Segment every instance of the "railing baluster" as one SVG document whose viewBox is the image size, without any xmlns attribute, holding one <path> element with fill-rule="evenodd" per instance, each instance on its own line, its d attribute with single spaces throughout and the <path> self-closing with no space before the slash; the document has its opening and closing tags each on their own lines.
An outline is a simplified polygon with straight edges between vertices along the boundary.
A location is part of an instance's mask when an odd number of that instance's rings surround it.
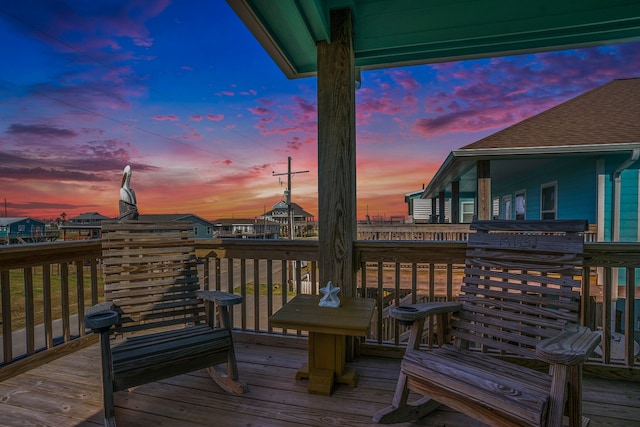
<svg viewBox="0 0 640 427">
<path fill-rule="evenodd" d="M 241 257 L 240 262 L 240 293 L 242 297 L 241 310 L 242 315 L 241 318 L 241 325 L 242 330 L 247 330 L 247 306 L 246 302 L 247 296 L 247 290 L 246 267 L 246 259 Z"/>
<path fill-rule="evenodd" d="M 281 305 L 284 306 L 287 301 L 288 288 L 287 277 L 287 269 L 288 261 L 282 258 L 281 263 Z M 282 330 L 283 335 L 287 335 L 287 329 Z"/>
<path fill-rule="evenodd" d="M 3 342 L 3 363 L 10 363 L 13 359 L 12 325 L 11 305 L 10 286 L 10 275 L 8 270 L 0 271 L 0 296 L 2 300 L 2 314 L 3 312 L 2 320 Z"/>
<path fill-rule="evenodd" d="M 69 270 L 67 262 L 63 262 L 60 266 L 61 294 L 61 301 L 63 334 L 63 338 L 64 342 L 70 341 L 70 318 L 69 295 Z"/>
<path fill-rule="evenodd" d="M 33 267 L 26 267 L 23 269 L 24 281 L 25 316 L 26 350 L 27 355 L 32 355 L 35 351 L 35 325 L 34 302 L 33 277 Z"/>
<path fill-rule="evenodd" d="M 611 267 L 605 267 L 604 270 L 603 297 L 602 312 L 602 334 L 601 345 L 603 357 L 603 362 L 608 365 L 611 361 L 611 350 L 612 304 L 612 292 L 613 272 Z"/>
<path fill-rule="evenodd" d="M 625 366 L 632 366 L 634 356 L 634 345 L 635 307 L 635 268 L 626 268 L 625 317 L 625 336 L 624 359 Z"/>
<path fill-rule="evenodd" d="M 402 305 L 401 298 L 400 299 L 401 291 L 400 276 L 401 264 L 398 262 L 396 262 L 394 267 L 394 282 L 395 304 L 397 306 Z M 393 322 L 394 340 L 394 344 L 397 345 L 399 344 L 400 334 L 400 324 L 397 322 Z"/>
<path fill-rule="evenodd" d="M 383 264 L 380 260 L 377 264 L 377 294 L 379 301 L 384 301 L 385 299 L 383 284 Z M 387 339 L 386 334 L 383 334 L 383 327 L 384 317 L 383 319 L 384 303 L 381 308 L 377 313 L 378 317 L 377 321 L 378 329 L 377 333 L 378 343 L 381 344 L 383 340 Z"/>
<path fill-rule="evenodd" d="M 98 278 L 97 263 L 96 259 L 92 258 L 90 260 L 90 269 L 91 291 L 91 305 L 96 305 L 99 301 Z"/>
<path fill-rule="evenodd" d="M 267 316 L 270 317 L 273 313 L 273 263 L 276 261 L 271 260 L 267 260 L 267 274 L 266 272 L 267 278 Z M 268 324 L 268 333 L 273 333 L 273 329 L 269 321 Z"/>
<path fill-rule="evenodd" d="M 45 264 L 42 266 L 43 270 L 43 295 L 44 317 L 44 324 L 45 334 L 46 348 L 53 348 L 53 332 L 52 309 L 51 275 L 51 264 Z"/>
<path fill-rule="evenodd" d="M 84 262 L 85 261 L 81 260 L 76 261 L 77 304 L 77 316 L 78 322 L 79 336 L 84 336 L 85 334 L 84 318 L 85 310 L 84 280 Z"/>
<path fill-rule="evenodd" d="M 254 328 L 255 332 L 260 332 L 260 317 L 261 319 L 260 311 L 260 272 L 259 259 L 253 259 L 254 273 Z"/>
</svg>

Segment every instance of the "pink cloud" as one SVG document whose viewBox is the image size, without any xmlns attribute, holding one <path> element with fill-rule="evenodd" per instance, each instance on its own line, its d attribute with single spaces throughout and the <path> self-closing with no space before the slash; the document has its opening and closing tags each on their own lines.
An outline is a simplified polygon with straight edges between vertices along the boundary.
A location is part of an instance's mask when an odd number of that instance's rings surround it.
<svg viewBox="0 0 640 427">
<path fill-rule="evenodd" d="M 165 116 L 155 115 L 157 116 L 153 116 L 153 119 L 159 121 L 179 121 L 179 119 L 177 116 L 173 115 L 163 115 Z"/>
<path fill-rule="evenodd" d="M 224 119 L 224 115 L 222 114 L 207 114 L 206 117 L 208 120 L 215 121 L 220 121 Z"/>
<path fill-rule="evenodd" d="M 406 70 L 395 69 L 389 72 L 391 78 L 405 90 L 410 91 L 408 90 L 414 91 L 419 89 L 420 85 L 415 79 L 410 71 Z"/>
<path fill-rule="evenodd" d="M 272 110 L 271 112 L 269 109 L 262 107 L 252 107 L 248 108 L 248 110 L 255 115 L 265 115 L 272 114 Z"/>
<path fill-rule="evenodd" d="M 190 116 L 190 118 L 191 120 L 199 122 L 200 121 L 204 118 L 203 117 L 202 115 L 194 115 Z"/>
</svg>

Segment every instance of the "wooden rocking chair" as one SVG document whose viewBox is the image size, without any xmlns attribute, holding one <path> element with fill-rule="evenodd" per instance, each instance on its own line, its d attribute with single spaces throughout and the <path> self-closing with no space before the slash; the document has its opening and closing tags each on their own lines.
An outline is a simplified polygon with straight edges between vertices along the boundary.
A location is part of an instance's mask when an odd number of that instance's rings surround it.
<svg viewBox="0 0 640 427">
<path fill-rule="evenodd" d="M 224 292 L 200 290 L 193 238 L 193 225 L 188 222 L 158 222 L 125 221 L 125 222 L 102 222 L 103 265 L 105 280 L 105 302 L 89 309 L 85 318 L 86 325 L 100 334 L 105 426 L 115 426 L 113 393 L 143 384 L 206 368 L 217 383 L 226 391 L 239 394 L 247 390 L 245 385 L 239 381 L 232 337 L 228 307 L 241 302 L 241 297 Z M 214 327 L 214 313 L 217 308 L 221 327 Z M 226 364 L 226 372 L 217 369 L 219 364 Z M 208 305 L 205 310 L 204 300 Z"/>
<path fill-rule="evenodd" d="M 581 263 L 583 248 L 583 233 L 587 225 L 585 221 L 477 221 L 470 226 L 475 232 L 469 236 L 465 274 L 458 302 L 416 304 L 412 306 L 393 308 L 391 315 L 402 323 L 412 327 L 392 405 L 376 414 L 373 421 L 391 423 L 419 419 L 443 404 L 492 426 L 562 426 L 565 409 L 571 426 L 588 425 L 589 420 L 581 416 L 581 376 L 583 363 L 599 343 L 599 334 L 579 325 Z M 445 337 L 454 337 L 452 342 L 444 344 L 442 334 L 438 348 L 419 350 L 425 318 L 438 315 L 437 325 L 449 324 Z M 549 367 L 547 372 L 531 369 L 533 359 Z M 409 390 L 425 396 L 412 404 L 408 402 Z"/>
</svg>

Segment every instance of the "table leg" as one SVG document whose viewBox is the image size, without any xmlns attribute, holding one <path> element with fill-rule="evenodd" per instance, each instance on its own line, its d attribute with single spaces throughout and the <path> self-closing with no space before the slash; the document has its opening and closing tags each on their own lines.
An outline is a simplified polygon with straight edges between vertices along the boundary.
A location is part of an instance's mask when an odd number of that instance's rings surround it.
<svg viewBox="0 0 640 427">
<path fill-rule="evenodd" d="M 354 388 L 357 380 L 357 371 L 353 368 L 345 368 L 346 337 L 342 335 L 327 334 L 310 332 L 309 336 L 308 363 L 302 366 L 296 375 L 296 379 L 308 378 L 309 382 L 308 389 L 309 393 L 313 393 L 326 395 L 330 395 L 332 387 L 334 382 L 347 384 Z"/>
</svg>

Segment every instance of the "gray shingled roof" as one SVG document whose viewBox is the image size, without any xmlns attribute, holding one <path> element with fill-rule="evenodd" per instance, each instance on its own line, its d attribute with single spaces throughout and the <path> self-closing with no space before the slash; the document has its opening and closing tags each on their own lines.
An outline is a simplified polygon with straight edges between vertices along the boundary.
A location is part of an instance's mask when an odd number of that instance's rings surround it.
<svg viewBox="0 0 640 427">
<path fill-rule="evenodd" d="M 608 144 L 640 142 L 640 78 L 632 78 L 612 81 L 491 135 L 461 148 L 461 150 L 470 149 L 513 147 L 538 147 L 543 146 Z"/>
<path fill-rule="evenodd" d="M 591 152 L 629 152 L 640 148 L 640 78 L 614 80 L 491 135 L 451 152 L 440 167 L 423 193 L 422 198 L 433 198 L 440 191 L 475 165 L 478 160 L 501 159 L 508 159 L 512 156 L 528 156 L 572 154 Z"/>
</svg>

